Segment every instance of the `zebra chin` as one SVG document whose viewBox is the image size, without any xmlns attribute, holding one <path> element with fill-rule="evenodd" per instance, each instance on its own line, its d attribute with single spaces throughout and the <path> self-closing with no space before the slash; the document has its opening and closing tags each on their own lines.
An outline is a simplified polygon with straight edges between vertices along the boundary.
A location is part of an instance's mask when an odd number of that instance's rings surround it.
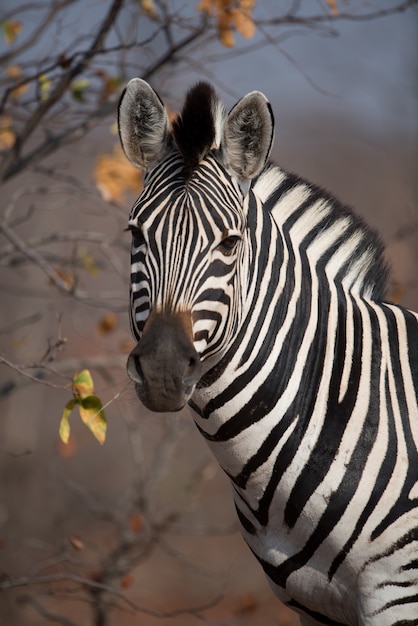
<svg viewBox="0 0 418 626">
<path fill-rule="evenodd" d="M 161 413 L 166 413 L 176 412 L 182 410 L 192 395 L 195 387 L 188 393 L 181 393 L 169 394 L 162 390 L 150 389 L 144 388 L 141 384 L 135 383 L 134 387 L 137 396 L 141 403 L 148 409 L 154 412 Z"/>
<path fill-rule="evenodd" d="M 141 339 L 132 351 L 128 358 L 127 369 L 128 376 L 134 383 L 136 393 L 140 401 L 149 409 L 155 412 L 173 412 L 181 410 L 190 399 L 201 376 L 201 367 L 200 358 L 194 347 L 190 318 L 183 314 L 161 314 L 153 313 L 146 322 Z"/>
</svg>

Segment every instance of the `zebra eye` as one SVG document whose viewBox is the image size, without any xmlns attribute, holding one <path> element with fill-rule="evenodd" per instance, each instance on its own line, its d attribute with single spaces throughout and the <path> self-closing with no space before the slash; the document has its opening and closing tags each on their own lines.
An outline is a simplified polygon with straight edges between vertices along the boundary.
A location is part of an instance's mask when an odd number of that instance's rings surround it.
<svg viewBox="0 0 418 626">
<path fill-rule="evenodd" d="M 144 242 L 144 238 L 142 230 L 139 226 L 133 225 L 128 225 L 127 230 L 131 232 L 133 245 L 137 248 L 141 246 Z"/>
<path fill-rule="evenodd" d="M 231 255 L 240 239 L 240 237 L 236 235 L 232 235 L 228 236 L 223 239 L 218 247 L 223 254 L 226 255 Z"/>
</svg>

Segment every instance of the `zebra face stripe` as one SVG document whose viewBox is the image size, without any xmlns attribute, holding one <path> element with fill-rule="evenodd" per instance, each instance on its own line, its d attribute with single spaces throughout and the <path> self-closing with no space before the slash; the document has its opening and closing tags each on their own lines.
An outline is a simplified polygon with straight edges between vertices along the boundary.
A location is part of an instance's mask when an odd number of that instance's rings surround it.
<svg viewBox="0 0 418 626">
<path fill-rule="evenodd" d="M 143 192 L 133 208 L 128 227 L 132 232 L 131 279 L 131 324 L 135 337 L 140 340 L 146 328 L 147 321 L 152 312 L 168 315 L 187 314 L 191 320 L 194 345 L 202 361 L 222 351 L 241 314 L 238 304 L 243 300 L 238 296 L 242 290 L 243 240 L 246 236 L 246 219 L 242 194 L 237 186 L 214 157 L 208 156 L 187 181 L 183 177 L 180 158 L 175 153 L 149 173 Z"/>
</svg>

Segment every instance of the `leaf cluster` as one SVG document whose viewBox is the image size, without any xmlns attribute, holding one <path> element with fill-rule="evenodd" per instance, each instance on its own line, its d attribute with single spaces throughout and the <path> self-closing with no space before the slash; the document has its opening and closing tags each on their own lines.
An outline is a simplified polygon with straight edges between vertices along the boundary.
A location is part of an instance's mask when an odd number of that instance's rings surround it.
<svg viewBox="0 0 418 626">
<path fill-rule="evenodd" d="M 100 398 L 94 394 L 94 385 L 92 377 L 89 370 L 83 370 L 74 376 L 72 384 L 73 398 L 66 403 L 61 419 L 59 429 L 59 435 L 64 444 L 69 443 L 70 431 L 69 417 L 73 409 L 77 406 L 79 411 L 80 418 L 101 445 L 105 442 L 107 425 L 104 409 Z"/>
</svg>

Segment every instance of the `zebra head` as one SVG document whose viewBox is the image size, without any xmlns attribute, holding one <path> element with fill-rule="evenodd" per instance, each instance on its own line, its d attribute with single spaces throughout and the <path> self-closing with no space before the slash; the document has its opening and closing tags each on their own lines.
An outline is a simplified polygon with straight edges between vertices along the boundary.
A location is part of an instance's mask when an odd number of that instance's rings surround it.
<svg viewBox="0 0 418 626">
<path fill-rule="evenodd" d="M 122 147 L 130 162 L 144 170 L 144 188 L 132 210 L 128 227 L 132 234 L 131 273 L 131 325 L 137 344 L 128 358 L 127 371 L 143 404 L 154 411 L 178 411 L 189 401 L 202 374 L 224 354 L 241 318 L 245 300 L 246 268 L 252 257 L 248 231 L 248 196 L 251 180 L 261 172 L 270 153 L 274 124 L 270 104 L 261 92 L 251 92 L 237 103 L 228 115 L 211 87 L 205 83 L 199 83 L 188 93 L 181 115 L 171 124 L 166 108 L 154 90 L 142 79 L 132 79 L 122 95 L 119 107 L 119 130 Z"/>
</svg>

